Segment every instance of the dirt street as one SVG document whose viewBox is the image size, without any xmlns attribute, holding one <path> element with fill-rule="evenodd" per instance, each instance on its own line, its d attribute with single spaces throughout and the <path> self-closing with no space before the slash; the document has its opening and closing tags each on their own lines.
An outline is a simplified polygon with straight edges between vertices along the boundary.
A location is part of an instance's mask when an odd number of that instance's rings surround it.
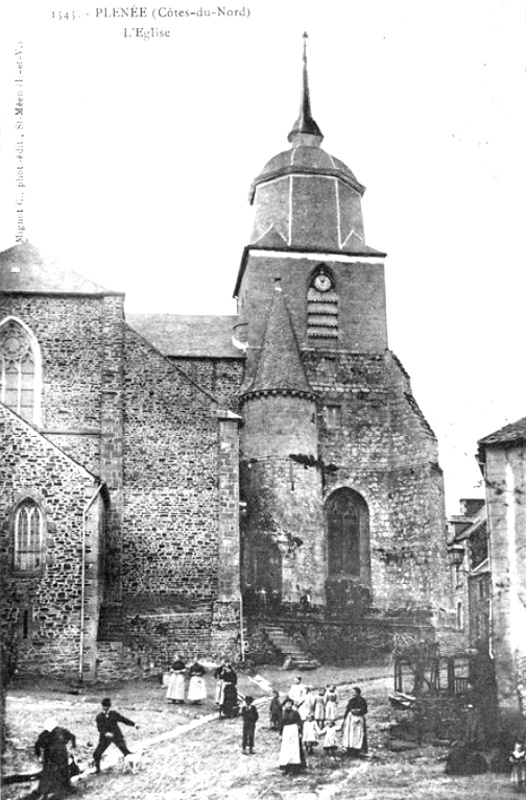
<svg viewBox="0 0 526 800">
<path fill-rule="evenodd" d="M 381 725 L 390 716 L 387 695 L 391 688 L 391 680 L 384 667 L 370 667 L 362 670 L 322 669 L 303 674 L 303 681 L 318 687 L 334 682 L 339 685 L 339 715 L 343 713 L 350 691 L 349 682 L 359 682 L 369 703 L 368 725 L 370 748 L 369 759 L 349 760 L 341 752 L 333 762 L 319 748 L 309 760 L 307 772 L 295 777 L 283 776 L 277 766 L 279 735 L 268 728 L 268 702 L 258 705 L 260 718 L 256 734 L 256 753 L 251 756 L 241 754 L 241 723 L 239 719 L 203 721 L 214 713 L 212 677 L 207 675 L 209 698 L 202 706 L 176 706 L 166 703 L 162 687 L 156 682 L 140 682 L 74 695 L 53 684 L 14 685 L 8 695 L 8 749 L 3 760 L 3 774 L 37 771 L 39 766 L 32 753 L 32 747 L 44 718 L 52 714 L 77 735 L 77 758 L 86 763 L 97 740 L 94 721 L 102 696 L 109 694 L 120 711 L 140 725 L 139 731 L 122 726 L 130 749 L 137 750 L 146 742 L 142 764 L 136 775 L 122 772 L 122 763 L 115 748 L 110 748 L 101 775 L 93 775 L 77 785 L 76 796 L 90 800 L 124 797 L 129 800 L 260 800 L 343 800 L 349 798 L 388 800 L 455 800 L 460 797 L 487 800 L 514 795 L 507 776 L 484 775 L 465 778 L 450 778 L 444 774 L 444 764 L 436 759 L 445 751 L 430 746 L 395 753 L 388 750 L 388 738 Z M 268 668 L 260 673 L 281 691 L 286 692 L 294 674 Z M 21 800 L 34 785 L 27 784 L 4 787 L 3 800 Z M 240 691 L 263 700 L 264 694 L 246 675 L 240 675 Z M 149 741 L 164 734 L 170 738 L 148 745 Z"/>
</svg>

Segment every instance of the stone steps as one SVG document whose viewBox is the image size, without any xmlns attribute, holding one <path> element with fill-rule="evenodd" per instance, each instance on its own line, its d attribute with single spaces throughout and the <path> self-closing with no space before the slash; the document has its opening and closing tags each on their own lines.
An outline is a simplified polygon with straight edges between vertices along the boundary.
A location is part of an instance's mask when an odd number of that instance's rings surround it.
<svg viewBox="0 0 526 800">
<path fill-rule="evenodd" d="M 291 667 L 302 670 L 308 670 L 318 668 L 319 662 L 311 658 L 284 632 L 282 628 L 276 625 L 267 625 L 265 629 L 268 637 L 274 646 L 285 656 L 286 660 L 291 659 Z"/>
</svg>

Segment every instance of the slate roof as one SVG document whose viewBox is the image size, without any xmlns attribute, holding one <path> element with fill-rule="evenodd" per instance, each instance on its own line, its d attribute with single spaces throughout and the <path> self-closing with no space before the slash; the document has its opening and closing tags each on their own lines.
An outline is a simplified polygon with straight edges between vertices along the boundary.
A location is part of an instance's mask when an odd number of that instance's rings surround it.
<svg viewBox="0 0 526 800">
<path fill-rule="evenodd" d="M 312 395 L 313 391 L 309 383 L 302 360 L 290 316 L 281 287 L 277 285 L 268 318 L 261 352 L 254 379 L 244 394 L 278 391 L 283 391 L 295 393 L 300 392 Z"/>
<path fill-rule="evenodd" d="M 278 154 L 268 161 L 261 172 L 253 181 L 250 189 L 249 200 L 252 205 L 254 200 L 256 187 L 260 184 L 284 175 L 298 174 L 303 175 L 308 174 L 329 176 L 336 177 L 352 187 L 362 196 L 366 189 L 356 178 L 350 169 L 340 160 L 332 156 L 319 146 L 305 145 L 300 145 Z"/>
<path fill-rule="evenodd" d="M 237 316 L 152 314 L 127 314 L 126 319 L 131 328 L 140 334 L 166 356 L 183 357 L 244 358 L 244 352 L 232 344 L 235 323 L 239 321 Z"/>
<path fill-rule="evenodd" d="M 460 533 L 455 536 L 455 541 L 462 541 L 472 536 L 475 531 L 487 525 L 487 511 L 486 506 L 483 506 L 473 518 L 471 518 L 471 524 Z"/>
<path fill-rule="evenodd" d="M 42 255 L 39 249 L 26 240 L 0 253 L 0 291 L 7 293 L 44 294 L 66 294 L 95 295 L 99 296 L 117 294 L 98 285 L 78 274 L 61 266 L 56 262 Z"/>
<path fill-rule="evenodd" d="M 507 425 L 493 433 L 479 440 L 478 445 L 487 445 L 514 442 L 526 441 L 526 416 L 513 423 Z"/>
</svg>

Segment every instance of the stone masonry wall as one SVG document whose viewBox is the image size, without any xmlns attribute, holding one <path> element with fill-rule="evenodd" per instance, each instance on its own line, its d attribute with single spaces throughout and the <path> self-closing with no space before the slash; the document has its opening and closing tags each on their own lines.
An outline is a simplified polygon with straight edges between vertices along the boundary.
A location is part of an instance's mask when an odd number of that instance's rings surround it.
<svg viewBox="0 0 526 800">
<path fill-rule="evenodd" d="M 246 399 L 241 410 L 245 423 L 242 432 L 242 499 L 247 505 L 243 525 L 244 551 L 244 581 L 258 591 L 264 588 L 267 593 L 278 592 L 283 600 L 296 602 L 305 591 L 310 590 L 314 603 L 324 603 L 327 559 L 321 501 L 321 475 L 316 461 L 317 443 L 314 401 L 308 398 L 277 394 Z"/>
<path fill-rule="evenodd" d="M 124 423 L 123 418 L 124 390 L 123 385 L 125 328 L 123 306 L 121 296 L 110 296 L 103 298 L 103 312 L 101 322 L 101 347 L 102 357 L 100 410 L 101 416 L 101 456 L 100 475 L 108 490 L 110 498 L 106 522 L 104 564 L 105 562 L 104 600 L 118 602 L 122 597 L 123 502 L 123 478 Z"/>
<path fill-rule="evenodd" d="M 382 264 L 370 262 L 366 259 L 359 263 L 343 260 L 319 258 L 314 255 L 299 257 L 295 254 L 291 258 L 282 253 L 274 255 L 263 252 L 252 251 L 248 260 L 240 291 L 238 312 L 241 320 L 248 323 L 248 340 L 251 348 L 261 347 L 266 322 L 272 299 L 275 279 L 280 278 L 284 296 L 300 346 L 304 348 L 308 345 L 307 334 L 307 294 L 312 275 L 320 263 L 326 264 L 335 279 L 335 287 L 338 298 L 339 336 L 333 346 L 362 353 L 383 352 L 387 346 L 385 299 L 384 268 Z M 331 345 L 325 343 L 326 350 Z"/>
<path fill-rule="evenodd" d="M 396 358 L 389 354 L 359 354 L 350 352 L 309 350 L 304 353 L 311 383 L 318 393 L 318 422 L 320 433 L 320 459 L 322 463 L 325 498 L 336 488 L 347 486 L 360 493 L 368 504 L 370 519 L 371 580 L 374 605 L 381 608 L 424 606 L 437 609 L 446 602 L 448 591 L 444 504 L 442 476 L 438 463 L 436 439 L 412 396 L 409 380 Z M 337 424 L 328 424 L 327 406 L 337 407 L 339 416 Z"/>
<path fill-rule="evenodd" d="M 492 649 L 495 662 L 499 706 L 506 718 L 519 717 L 519 685 L 522 689 L 523 714 L 526 682 L 526 645 L 524 633 L 526 626 L 526 448 L 522 441 L 511 444 L 487 446 L 485 470 L 486 496 L 490 537 L 490 554 L 492 597 Z"/>
<path fill-rule="evenodd" d="M 211 600 L 218 592 L 218 468 L 219 453 L 217 409 L 214 400 L 131 329 L 126 329 L 124 436 L 123 590 L 128 595 L 165 592 L 196 601 Z"/>
<path fill-rule="evenodd" d="M 99 462 L 101 411 L 101 372 L 103 359 L 102 302 L 101 297 L 76 297 L 4 295 L 0 297 L 0 319 L 9 314 L 23 321 L 35 335 L 41 349 L 43 370 L 42 401 L 42 431 L 48 433 L 59 446 L 92 471 L 99 475 Z M 122 297 L 117 300 L 122 304 Z"/>
<path fill-rule="evenodd" d="M 211 609 L 206 603 L 202 608 L 187 612 L 146 614 L 129 612 L 126 619 L 125 644 L 133 649 L 137 660 L 144 671 L 163 672 L 173 660 L 176 653 L 180 653 L 190 661 L 196 654 L 201 658 L 210 655 L 211 643 Z"/>
<path fill-rule="evenodd" d="M 193 358 L 189 357 L 170 357 L 170 361 L 182 369 L 185 374 L 203 388 L 210 392 L 218 401 L 221 407 L 233 409 L 237 408 L 237 394 L 242 383 L 244 368 L 244 359 Z"/>
<path fill-rule="evenodd" d="M 0 464 L 0 484 L 3 488 L 0 498 L 0 518 L 2 593 L 2 630 L 4 642 L 8 638 L 12 647 L 18 651 L 18 670 L 22 672 L 77 676 L 79 671 L 82 552 L 82 517 L 84 508 L 95 491 L 95 479 L 13 413 L 1 406 L 0 411 L 0 438 L 4 444 Z M 39 504 L 45 518 L 45 542 L 42 572 L 29 577 L 13 571 L 13 514 L 18 502 L 30 496 Z M 87 580 L 92 590 L 97 591 L 97 565 L 95 562 Z M 92 596 L 88 590 L 87 607 Z"/>
<path fill-rule="evenodd" d="M 245 585 L 250 585 L 257 591 L 265 589 L 268 598 L 277 591 L 281 600 L 296 603 L 306 591 L 310 591 L 313 603 L 321 604 L 325 603 L 325 581 L 327 573 L 327 556 L 321 500 L 321 483 L 318 469 L 294 462 L 288 458 L 266 458 L 251 463 L 246 461 L 241 463 L 242 495 L 247 505 L 247 513 L 243 523 L 244 556 L 243 571 Z"/>
<path fill-rule="evenodd" d="M 240 538 L 239 523 L 240 517 L 239 494 L 239 439 L 238 426 L 242 419 L 229 412 L 219 412 L 219 500 L 218 547 L 219 601 L 239 601 L 240 593 Z"/>
</svg>

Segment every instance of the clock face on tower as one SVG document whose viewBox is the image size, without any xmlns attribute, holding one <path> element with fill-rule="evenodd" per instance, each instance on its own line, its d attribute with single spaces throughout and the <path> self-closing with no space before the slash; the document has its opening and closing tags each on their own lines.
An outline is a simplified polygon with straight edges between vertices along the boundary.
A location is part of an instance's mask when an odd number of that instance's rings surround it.
<svg viewBox="0 0 526 800">
<path fill-rule="evenodd" d="M 332 288 L 332 282 L 329 276 L 325 273 L 319 273 L 314 279 L 314 286 L 318 291 L 325 292 Z"/>
</svg>

